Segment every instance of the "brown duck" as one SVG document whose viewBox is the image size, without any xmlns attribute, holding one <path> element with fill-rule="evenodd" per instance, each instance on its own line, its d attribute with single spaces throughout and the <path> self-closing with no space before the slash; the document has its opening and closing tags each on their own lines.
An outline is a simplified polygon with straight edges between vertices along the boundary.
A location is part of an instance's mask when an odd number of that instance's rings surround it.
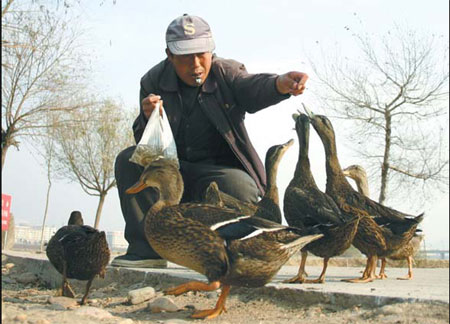
<svg viewBox="0 0 450 324">
<path fill-rule="evenodd" d="M 215 205 L 222 206 L 236 210 L 246 215 L 252 215 L 281 224 L 282 220 L 282 215 L 279 203 L 279 193 L 276 180 L 279 166 L 281 160 L 288 148 L 292 146 L 294 141 L 291 138 L 288 142 L 270 147 L 266 153 L 265 162 L 265 166 L 267 177 L 267 186 L 265 194 L 257 204 L 247 203 L 240 200 L 221 191 L 218 187 L 216 183 L 211 183 L 206 192 L 204 202 Z"/>
<path fill-rule="evenodd" d="M 421 230 L 417 229 L 416 232 L 411 240 L 392 254 L 388 256 L 388 259 L 397 260 L 402 260 L 406 259 L 408 266 L 408 274 L 404 277 L 400 277 L 396 279 L 403 280 L 411 280 L 413 277 L 413 257 L 418 251 L 420 247 L 421 242 L 423 239 L 423 235 L 419 234 Z M 354 180 L 359 192 L 368 197 L 370 196 L 367 175 L 365 170 L 362 166 L 358 165 L 351 165 L 343 170 L 344 175 Z M 385 273 L 386 262 L 386 258 L 381 258 L 381 265 L 379 274 L 377 278 L 383 279 L 388 277 Z"/>
<path fill-rule="evenodd" d="M 287 222 L 290 226 L 301 228 L 308 228 L 320 226 L 320 229 L 324 232 L 324 237 L 309 244 L 301 250 L 302 256 L 298 274 L 294 277 L 285 281 L 288 283 L 324 283 L 326 271 L 329 259 L 333 257 L 341 254 L 350 247 L 355 236 L 359 221 L 359 217 L 341 212 L 331 197 L 322 192 L 317 186 L 311 171 L 309 157 L 309 133 L 310 125 L 308 116 L 304 114 L 294 114 L 295 126 L 299 141 L 299 156 L 294 175 L 287 188 L 284 195 L 284 215 Z M 322 272 L 318 278 L 314 280 L 307 280 L 305 277 L 305 267 L 308 251 L 317 256 L 324 258 Z"/>
<path fill-rule="evenodd" d="M 256 217 L 244 216 L 233 210 L 205 204 L 186 203 L 179 204 L 183 191 L 183 181 L 177 166 L 169 160 L 160 159 L 153 162 L 145 168 L 138 183 L 126 191 L 133 194 L 147 187 L 156 188 L 159 193 L 159 200 L 151 207 L 146 216 L 144 229 L 150 244 L 159 255 L 168 260 L 196 271 L 206 276 L 209 283 L 194 281 L 166 290 L 166 294 L 179 295 L 188 291 L 208 291 L 215 290 L 222 286 L 222 291 L 215 308 L 196 312 L 191 316 L 195 318 L 215 318 L 225 309 L 225 301 L 231 286 L 258 287 L 268 283 L 290 256 L 310 242 L 323 236 L 315 231 L 307 231 L 288 227 Z"/>
<path fill-rule="evenodd" d="M 82 214 L 78 211 L 73 211 L 70 216 L 67 226 L 61 227 L 50 240 L 46 249 L 46 253 L 49 260 L 58 272 L 63 275 L 61 295 L 74 298 L 75 295 L 67 279 L 87 280 L 86 291 L 79 304 L 84 305 L 86 302 L 90 287 L 94 278 L 98 275 L 103 278 L 110 258 L 110 253 L 104 232 L 100 232 L 92 227 L 83 224 Z"/>
<path fill-rule="evenodd" d="M 423 214 L 415 217 L 382 205 L 359 193 L 350 185 L 342 171 L 338 160 L 334 130 L 331 123 L 326 116 L 316 115 L 306 109 L 310 119 L 311 123 L 321 139 L 326 153 L 326 172 L 327 176 L 326 193 L 334 199 L 340 209 L 358 215 L 371 216 L 369 217 L 361 217 L 357 232 L 353 241 L 353 245 L 368 257 L 366 269 L 363 274 L 362 278 L 347 280 L 351 282 L 368 282 L 373 281 L 376 277 L 375 272 L 376 264 L 378 257 L 386 257 L 393 253 L 400 247 L 408 243 L 412 238 L 418 225 L 423 220 Z"/>
</svg>

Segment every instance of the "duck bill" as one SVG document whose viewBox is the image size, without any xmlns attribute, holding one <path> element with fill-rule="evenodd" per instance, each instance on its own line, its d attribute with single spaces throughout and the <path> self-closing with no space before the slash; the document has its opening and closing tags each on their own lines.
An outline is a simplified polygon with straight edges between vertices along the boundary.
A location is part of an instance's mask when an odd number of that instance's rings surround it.
<svg viewBox="0 0 450 324">
<path fill-rule="evenodd" d="M 284 150 L 286 150 L 293 145 L 294 141 L 295 140 L 291 139 L 283 145 Z"/>
<path fill-rule="evenodd" d="M 128 194 L 134 194 L 139 192 L 145 189 L 148 186 L 143 182 L 139 181 L 131 187 L 126 190 L 125 192 Z"/>
<path fill-rule="evenodd" d="M 304 103 L 302 103 L 303 109 L 304 107 L 305 112 L 310 119 L 313 119 L 314 117 L 314 116 L 313 112 L 309 109 L 308 109 Z"/>
</svg>

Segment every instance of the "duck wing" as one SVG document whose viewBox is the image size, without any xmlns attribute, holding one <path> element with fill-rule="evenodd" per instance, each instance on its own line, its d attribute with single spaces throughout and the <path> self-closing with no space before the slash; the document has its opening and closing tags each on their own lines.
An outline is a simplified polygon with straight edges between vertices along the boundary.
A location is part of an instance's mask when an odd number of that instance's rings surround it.
<svg viewBox="0 0 450 324">
<path fill-rule="evenodd" d="M 302 227 L 301 225 L 296 225 L 299 220 L 303 225 L 308 227 L 310 226 L 330 224 L 341 224 L 343 223 L 341 211 L 330 197 L 319 190 L 310 189 L 306 190 L 297 187 L 293 187 L 285 191 L 284 205 L 285 217 L 288 223 L 293 226 Z"/>
</svg>

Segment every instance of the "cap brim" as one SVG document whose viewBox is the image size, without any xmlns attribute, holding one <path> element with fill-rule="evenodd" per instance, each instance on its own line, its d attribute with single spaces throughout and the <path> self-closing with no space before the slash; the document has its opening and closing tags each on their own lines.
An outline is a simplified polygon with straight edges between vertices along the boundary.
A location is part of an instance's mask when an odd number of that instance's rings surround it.
<svg viewBox="0 0 450 324">
<path fill-rule="evenodd" d="M 166 44 L 172 54 L 179 55 L 183 55 L 196 53 L 211 52 L 215 49 L 215 44 L 212 38 L 206 37 L 208 38 L 200 38 L 185 40 L 173 41 Z"/>
</svg>

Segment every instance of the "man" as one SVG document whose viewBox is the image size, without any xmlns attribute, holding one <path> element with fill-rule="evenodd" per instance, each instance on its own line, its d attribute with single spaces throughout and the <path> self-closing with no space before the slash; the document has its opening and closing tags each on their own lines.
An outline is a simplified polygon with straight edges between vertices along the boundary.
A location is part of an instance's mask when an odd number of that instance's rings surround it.
<svg viewBox="0 0 450 324">
<path fill-rule="evenodd" d="M 300 72 L 290 72 L 282 75 L 270 74 L 248 74 L 244 66 L 238 62 L 217 57 L 213 53 L 215 46 L 209 26 L 202 18 L 185 14 L 171 22 L 166 32 L 167 58 L 148 71 L 141 79 L 140 100 L 141 106 L 140 113 L 133 125 L 134 137 L 138 144 L 151 113 L 158 103 L 165 109 L 175 139 L 180 166 L 185 186 L 182 202 L 201 200 L 206 189 L 211 181 L 216 181 L 221 190 L 243 201 L 256 203 L 265 190 L 266 178 L 264 167 L 249 139 L 244 123 L 245 113 L 253 113 L 295 95 L 303 93 L 308 75 Z M 137 181 L 143 168 L 129 161 L 135 146 L 123 150 L 116 159 L 115 173 L 122 210 L 126 224 L 125 237 L 129 244 L 127 254 L 115 258 L 111 264 L 117 266 L 142 267 L 163 267 L 167 264 L 153 250 L 145 238 L 143 222 L 146 213 L 159 196 L 151 187 L 135 195 L 127 195 L 124 191 Z"/>
</svg>

